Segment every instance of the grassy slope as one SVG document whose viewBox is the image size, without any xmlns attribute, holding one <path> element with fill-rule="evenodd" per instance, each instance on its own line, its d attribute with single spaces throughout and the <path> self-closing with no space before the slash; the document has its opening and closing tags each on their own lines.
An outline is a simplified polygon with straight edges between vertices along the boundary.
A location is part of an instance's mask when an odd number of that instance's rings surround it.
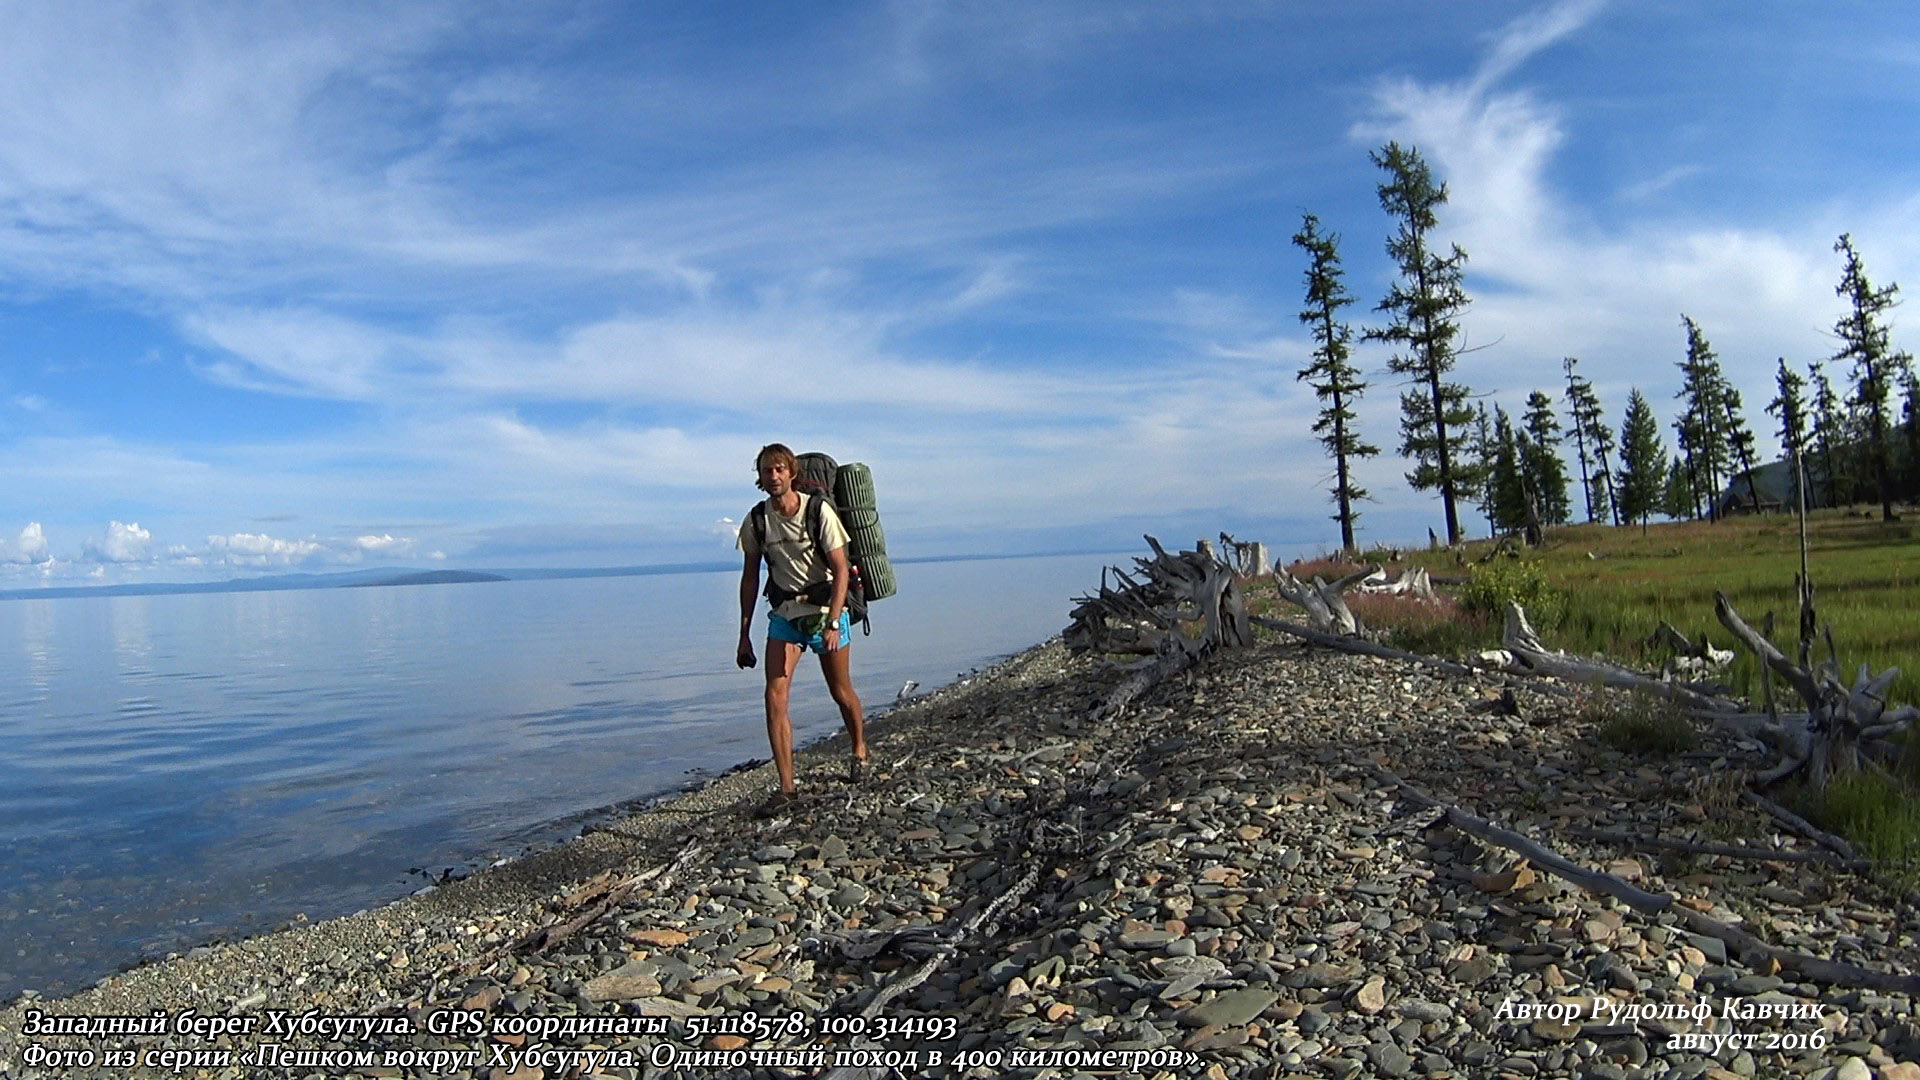
<svg viewBox="0 0 1920 1080">
<path fill-rule="evenodd" d="M 1656 670 L 1667 654 L 1644 643 L 1662 619 L 1696 638 L 1704 631 L 1716 647 L 1734 649 L 1740 656 L 1731 677 L 1736 684 L 1757 692 L 1753 664 L 1713 615 L 1714 592 L 1725 592 L 1736 609 L 1757 629 L 1768 610 L 1776 615 L 1774 639 L 1790 656 L 1796 652 L 1798 611 L 1794 583 L 1800 567 L 1798 527 L 1791 515 L 1764 516 L 1626 528 L 1579 526 L 1552 530 L 1543 548 L 1525 554 L 1557 592 L 1557 610 L 1549 609 L 1535 622 L 1550 645 L 1572 652 L 1605 655 Z M 1849 682 L 1858 663 L 1903 668 L 1893 692 L 1897 700 L 1920 701 L 1920 546 L 1912 523 L 1888 523 L 1829 510 L 1809 520 L 1809 564 L 1819 621 L 1831 628 Z M 1483 542 L 1468 545 L 1464 553 L 1420 552 L 1408 555 L 1435 575 L 1467 576 L 1488 546 Z M 1490 621 L 1473 628 L 1485 644 L 1494 644 L 1499 626 Z M 1827 655 L 1822 642 L 1815 658 Z"/>
<path fill-rule="evenodd" d="M 1469 544 L 1463 552 L 1411 552 L 1406 561 L 1425 566 L 1434 577 L 1536 576 L 1551 590 L 1528 610 L 1547 644 L 1569 652 L 1609 656 L 1647 671 L 1657 670 L 1669 654 L 1646 640 L 1662 619 L 1696 639 L 1704 632 L 1716 647 L 1735 650 L 1737 659 L 1724 679 L 1759 701 L 1758 665 L 1718 622 L 1713 613 L 1714 592 L 1725 592 L 1737 611 L 1756 629 L 1770 610 L 1776 617 L 1773 639 L 1790 657 L 1797 653 L 1798 603 L 1794 584 L 1800 569 L 1799 527 L 1791 515 L 1773 515 L 1634 528 L 1579 526 L 1552 530 L 1542 548 L 1523 555 L 1531 570 L 1504 559 L 1482 564 L 1489 543 Z M 1808 563 L 1821 628 L 1831 627 L 1845 679 L 1851 684 L 1858 664 L 1903 669 L 1888 695 L 1893 702 L 1920 702 L 1920 548 L 1913 525 L 1825 510 L 1808 521 Z M 1911 884 L 1920 887 L 1920 805 L 1910 786 L 1920 755 L 1909 754 L 1907 798 L 1877 776 L 1848 777 L 1821 795 L 1789 792 L 1788 801 L 1861 845 Z M 1437 607 L 1389 597 L 1353 597 L 1350 607 L 1405 647 L 1425 652 L 1457 653 L 1498 644 L 1499 621 L 1448 596 Z M 1344 567 L 1318 562 L 1294 571 L 1334 578 Z M 1784 687 L 1777 690 L 1786 709 L 1799 707 Z M 1287 606 L 1275 596 L 1260 595 L 1261 603 Z M 1825 642 L 1819 641 L 1813 657 L 1826 658 Z"/>
</svg>

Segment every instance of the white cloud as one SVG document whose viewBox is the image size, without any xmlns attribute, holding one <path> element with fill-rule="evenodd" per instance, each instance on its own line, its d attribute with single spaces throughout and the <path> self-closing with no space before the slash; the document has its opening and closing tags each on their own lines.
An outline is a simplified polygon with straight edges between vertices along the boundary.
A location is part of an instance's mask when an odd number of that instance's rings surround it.
<svg viewBox="0 0 1920 1080">
<path fill-rule="evenodd" d="M 1476 391 L 1493 391 L 1511 407 L 1531 388 L 1560 392 L 1560 357 L 1580 356 L 1616 423 L 1630 386 L 1640 386 L 1657 407 L 1677 385 L 1674 363 L 1684 355 L 1683 311 L 1699 321 L 1746 398 L 1749 424 L 1761 427 L 1776 355 L 1801 363 L 1832 351 L 1822 329 L 1833 322 L 1838 266 L 1828 254 L 1836 224 L 1825 213 L 1802 215 L 1786 227 L 1732 227 L 1707 220 L 1666 220 L 1602 227 L 1550 181 L 1556 158 L 1570 138 L 1562 111 L 1525 89 L 1498 89 L 1499 80 L 1515 75 L 1524 62 L 1583 26 L 1600 10 L 1597 4 L 1568 2 L 1508 25 L 1474 75 L 1459 83 L 1388 82 L 1376 88 L 1373 114 L 1353 129 L 1354 137 L 1376 144 L 1389 138 L 1419 147 L 1449 188 L 1450 202 L 1439 211 L 1441 238 L 1459 242 L 1469 255 L 1466 285 L 1474 301 L 1463 321 L 1467 346 L 1486 349 L 1460 358 L 1459 377 Z M 1698 162 L 1677 162 L 1622 198 L 1640 197 L 1704 172 Z"/>
<path fill-rule="evenodd" d="M 236 533 L 226 536 L 209 536 L 206 545 L 207 561 L 217 564 L 246 567 L 285 566 L 316 559 L 327 551 L 326 546 L 312 539 L 302 540 L 279 539 L 263 533 Z"/>
<path fill-rule="evenodd" d="M 415 540 L 408 538 L 397 538 L 389 534 L 376 535 L 361 535 L 355 542 L 359 551 L 374 555 L 386 557 L 405 557 L 412 554 L 415 546 Z"/>
<path fill-rule="evenodd" d="M 30 522 L 21 530 L 16 539 L 9 541 L 0 537 L 0 562 L 31 565 L 48 563 L 50 559 L 49 548 L 40 522 Z"/>
<path fill-rule="evenodd" d="M 143 528 L 137 523 L 124 524 L 116 520 L 110 523 L 103 541 L 88 540 L 83 546 L 83 559 L 94 563 L 132 564 L 144 562 L 147 558 L 147 550 L 152 538 L 150 531 Z"/>
</svg>

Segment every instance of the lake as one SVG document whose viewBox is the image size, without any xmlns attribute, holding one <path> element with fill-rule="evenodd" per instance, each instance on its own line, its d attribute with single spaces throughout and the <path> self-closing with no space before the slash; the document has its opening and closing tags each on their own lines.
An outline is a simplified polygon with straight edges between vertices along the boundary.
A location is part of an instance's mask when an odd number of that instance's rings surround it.
<svg viewBox="0 0 1920 1080">
<path fill-rule="evenodd" d="M 664 795 L 746 759 L 767 757 L 759 671 L 735 668 L 738 572 L 288 591 L 0 601 L 0 1002 L 29 987 L 49 996 L 72 992 L 143 958 L 273 929 L 301 914 L 316 920 L 372 907 L 410 893 L 448 869 L 463 871 L 559 841 L 611 806 Z M 873 606 L 874 634 L 854 639 L 853 674 L 868 710 L 891 703 L 909 678 L 929 690 L 1061 631 L 1075 597 L 1097 587 L 1102 565 L 1132 563 L 1120 554 L 900 564 L 900 594 Z M 800 743 L 840 730 L 839 717 L 810 658 L 796 677 L 792 716 Z M 764 604 L 753 636 L 763 652 Z"/>
</svg>

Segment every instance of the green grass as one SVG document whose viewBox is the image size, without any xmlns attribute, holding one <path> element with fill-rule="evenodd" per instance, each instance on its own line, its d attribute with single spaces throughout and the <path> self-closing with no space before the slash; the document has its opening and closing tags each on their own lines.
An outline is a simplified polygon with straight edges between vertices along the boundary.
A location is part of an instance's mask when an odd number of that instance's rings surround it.
<svg viewBox="0 0 1920 1080">
<path fill-rule="evenodd" d="M 1596 694 L 1583 709 L 1583 713 L 1597 724 L 1597 734 L 1602 742 L 1626 753 L 1667 756 L 1694 750 L 1701 744 L 1699 728 L 1685 713 L 1666 700 L 1647 694 L 1636 694 L 1626 698 Z"/>
<path fill-rule="evenodd" d="M 1920 800 L 1915 799 L 1911 789 L 1890 778 L 1876 772 L 1859 772 L 1832 778 L 1823 792 L 1800 789 L 1788 799 L 1803 815 L 1844 836 L 1877 865 L 1910 887 L 1920 884 Z"/>
<path fill-rule="evenodd" d="M 1657 672 L 1671 654 L 1647 640 L 1663 619 L 1688 635 L 1736 653 L 1733 664 L 1718 676 L 1757 706 L 1761 699 L 1761 667 L 1714 615 L 1714 593 L 1724 592 L 1738 613 L 1758 631 L 1769 611 L 1776 617 L 1772 641 L 1791 658 L 1798 655 L 1799 526 L 1793 515 L 1763 515 L 1722 520 L 1621 528 L 1588 525 L 1553 529 L 1540 549 L 1481 563 L 1490 542 L 1471 543 L 1456 551 L 1405 550 L 1406 564 L 1424 566 L 1433 577 L 1459 580 L 1437 606 L 1405 598 L 1349 595 L 1349 606 L 1389 642 L 1412 651 L 1456 656 L 1499 645 L 1504 598 L 1519 598 L 1546 644 L 1571 653 L 1607 657 L 1648 672 Z M 1817 511 L 1808 522 L 1808 563 L 1820 629 L 1831 627 L 1844 681 L 1851 685 L 1859 664 L 1902 669 L 1888 693 L 1893 703 L 1920 703 L 1920 528 L 1841 511 Z M 1912 752 L 1902 778 L 1866 773 L 1834 779 L 1823 794 L 1802 793 L 1798 802 L 1808 817 L 1849 838 L 1893 873 L 1920 885 L 1920 802 L 1913 783 L 1920 774 L 1920 752 Z M 1634 700 L 1595 717 L 1602 742 L 1631 753 L 1682 753 L 1699 741 L 1694 726 L 1661 705 Z M 1331 558 L 1292 569 L 1296 576 L 1335 578 L 1352 569 Z M 1775 697 L 1786 711 L 1802 708 L 1789 689 L 1776 682 Z M 1814 662 L 1829 656 L 1823 635 L 1815 641 Z M 1291 608 L 1268 587 L 1259 590 L 1277 608 Z"/>
<path fill-rule="evenodd" d="M 1793 582 L 1799 570 L 1798 528 L 1791 515 L 1767 515 L 1648 527 L 1579 526 L 1551 530 L 1544 546 L 1523 556 L 1554 590 L 1554 607 L 1532 620 L 1550 645 L 1570 652 L 1605 656 L 1656 671 L 1668 654 L 1646 640 L 1662 619 L 1696 639 L 1704 632 L 1714 646 L 1737 652 L 1729 680 L 1742 692 L 1758 694 L 1757 664 L 1714 617 L 1713 593 L 1724 591 L 1736 610 L 1757 630 L 1769 610 L 1777 617 L 1773 639 L 1790 657 L 1797 654 L 1798 605 Z M 1912 524 L 1851 517 L 1840 511 L 1822 511 L 1809 521 L 1809 565 L 1820 623 L 1831 626 L 1848 683 L 1859 663 L 1868 662 L 1876 672 L 1891 665 L 1903 668 L 1892 694 L 1901 701 L 1920 701 L 1920 546 Z M 1408 556 L 1436 575 L 1469 575 L 1488 545 L 1478 542 L 1458 553 L 1421 551 Z M 1827 656 L 1823 639 L 1815 652 L 1816 661 Z"/>
</svg>

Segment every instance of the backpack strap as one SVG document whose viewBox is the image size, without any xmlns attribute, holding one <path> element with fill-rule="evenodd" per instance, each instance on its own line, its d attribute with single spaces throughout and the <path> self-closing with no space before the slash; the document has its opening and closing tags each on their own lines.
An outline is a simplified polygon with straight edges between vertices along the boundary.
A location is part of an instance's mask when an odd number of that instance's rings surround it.
<svg viewBox="0 0 1920 1080">
<path fill-rule="evenodd" d="M 760 554 L 768 569 L 768 579 L 763 594 L 774 608 L 795 597 L 804 597 L 825 606 L 830 602 L 831 579 L 815 583 L 797 592 L 790 592 L 774 584 L 767 548 L 767 504 L 763 501 L 754 505 L 749 515 L 759 544 Z M 844 609 L 852 622 L 861 624 L 864 635 L 871 635 L 871 623 L 858 569 L 853 565 L 849 549 L 847 555 L 850 580 Z M 804 526 L 817 551 L 824 555 L 826 545 L 823 496 L 808 493 L 808 502 L 804 512 Z M 818 598 L 818 592 L 824 586 L 828 591 L 826 597 Z"/>
</svg>

